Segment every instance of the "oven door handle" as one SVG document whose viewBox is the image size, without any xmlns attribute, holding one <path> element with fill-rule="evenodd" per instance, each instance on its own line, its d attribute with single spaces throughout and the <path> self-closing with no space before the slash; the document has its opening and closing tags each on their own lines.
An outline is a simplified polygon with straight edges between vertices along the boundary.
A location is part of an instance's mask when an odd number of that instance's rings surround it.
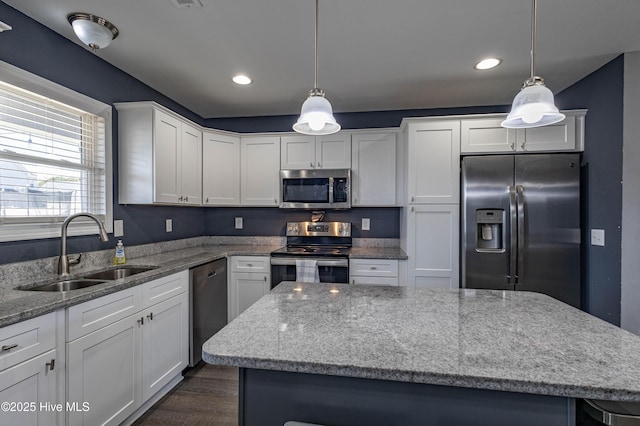
<svg viewBox="0 0 640 426">
<path fill-rule="evenodd" d="M 315 259 L 317 262 L 317 266 L 338 267 L 348 267 L 349 262 L 348 259 L 334 259 L 330 260 L 326 259 Z M 271 257 L 271 265 L 282 266 L 287 266 L 296 265 L 296 258 L 289 258 Z M 311 260 L 311 258 L 303 258 L 307 259 Z"/>
</svg>

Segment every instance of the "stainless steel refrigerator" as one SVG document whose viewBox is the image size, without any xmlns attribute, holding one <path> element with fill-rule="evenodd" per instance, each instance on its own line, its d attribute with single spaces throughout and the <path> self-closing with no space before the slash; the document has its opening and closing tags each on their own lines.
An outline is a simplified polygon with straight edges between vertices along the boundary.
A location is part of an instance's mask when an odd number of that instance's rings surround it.
<svg viewBox="0 0 640 426">
<path fill-rule="evenodd" d="M 462 223 L 461 284 L 466 288 L 534 291 L 546 294 L 576 307 L 580 307 L 580 246 L 581 242 L 580 219 L 580 160 L 578 154 L 522 154 L 466 157 L 462 161 L 461 219 Z"/>
</svg>

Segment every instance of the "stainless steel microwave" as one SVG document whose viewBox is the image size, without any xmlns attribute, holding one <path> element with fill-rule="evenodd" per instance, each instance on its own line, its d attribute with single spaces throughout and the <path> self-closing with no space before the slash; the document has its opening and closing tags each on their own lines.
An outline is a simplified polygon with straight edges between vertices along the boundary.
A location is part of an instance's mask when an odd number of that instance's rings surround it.
<svg viewBox="0 0 640 426">
<path fill-rule="evenodd" d="M 280 190 L 281 208 L 313 209 L 322 208 L 328 208 L 343 209 L 351 207 L 350 183 L 351 173 L 350 169 L 310 169 L 306 170 L 280 170 L 281 181 Z"/>
</svg>

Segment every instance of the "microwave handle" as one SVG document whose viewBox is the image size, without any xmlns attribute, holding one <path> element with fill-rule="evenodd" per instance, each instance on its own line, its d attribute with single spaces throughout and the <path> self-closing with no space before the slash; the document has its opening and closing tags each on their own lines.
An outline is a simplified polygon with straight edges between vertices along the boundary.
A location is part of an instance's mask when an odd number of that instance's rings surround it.
<svg viewBox="0 0 640 426">
<path fill-rule="evenodd" d="M 329 203 L 332 204 L 334 203 L 334 179 L 333 177 L 329 177 Z"/>
</svg>

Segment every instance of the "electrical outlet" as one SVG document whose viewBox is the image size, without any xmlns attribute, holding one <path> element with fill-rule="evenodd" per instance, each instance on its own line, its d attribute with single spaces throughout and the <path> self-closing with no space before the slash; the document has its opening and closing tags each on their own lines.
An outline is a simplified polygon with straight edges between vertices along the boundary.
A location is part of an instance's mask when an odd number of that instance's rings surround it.
<svg viewBox="0 0 640 426">
<path fill-rule="evenodd" d="M 243 229 L 243 218 L 241 217 L 235 217 L 235 229 Z"/>
<path fill-rule="evenodd" d="M 113 223 L 113 236 L 116 237 L 120 237 L 124 235 L 123 226 L 123 220 L 114 220 Z"/>
<path fill-rule="evenodd" d="M 605 246 L 605 231 L 602 229 L 592 229 L 591 232 L 591 245 L 598 246 Z"/>
<path fill-rule="evenodd" d="M 363 231 L 367 231 L 370 230 L 370 218 L 362 218 L 362 223 L 361 228 Z"/>
<path fill-rule="evenodd" d="M 172 219 L 166 219 L 166 232 L 172 232 Z"/>
</svg>

